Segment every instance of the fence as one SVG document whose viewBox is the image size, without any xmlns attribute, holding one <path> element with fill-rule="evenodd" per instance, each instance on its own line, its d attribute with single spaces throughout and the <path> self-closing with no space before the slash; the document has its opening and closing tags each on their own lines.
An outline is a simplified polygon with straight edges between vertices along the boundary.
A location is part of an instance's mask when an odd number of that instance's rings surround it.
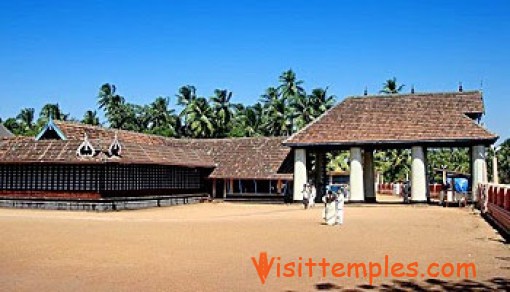
<svg viewBox="0 0 510 292">
<path fill-rule="evenodd" d="M 478 206 L 482 213 L 488 217 L 508 234 L 510 233 L 510 186 L 506 185 L 482 183 L 478 187 L 478 192 L 477 194 L 479 199 Z"/>
</svg>

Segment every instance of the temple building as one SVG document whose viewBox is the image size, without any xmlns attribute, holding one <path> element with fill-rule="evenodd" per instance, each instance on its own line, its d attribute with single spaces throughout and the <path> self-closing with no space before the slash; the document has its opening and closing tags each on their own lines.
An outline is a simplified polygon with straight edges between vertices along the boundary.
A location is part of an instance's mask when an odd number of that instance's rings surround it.
<svg viewBox="0 0 510 292">
<path fill-rule="evenodd" d="M 107 202 L 148 198 L 194 198 L 210 197 L 226 199 L 237 197 L 254 198 L 262 196 L 277 198 L 283 196 L 283 189 L 292 178 L 292 156 L 289 148 L 282 145 L 283 138 L 271 138 L 267 137 L 220 139 L 177 139 L 68 122 L 50 120 L 35 138 L 21 137 L 5 138 L 0 144 L 0 197 L 12 205 L 21 200 L 88 200 L 96 200 L 98 205 Z"/>
<path fill-rule="evenodd" d="M 484 111 L 483 97 L 480 91 L 463 92 L 460 88 L 459 92 L 443 93 L 420 93 L 371 96 L 348 97 L 285 141 L 284 145 L 291 147 L 294 151 L 294 189 L 299 187 L 310 180 L 315 180 L 322 193 L 327 182 L 325 158 L 326 153 L 333 150 L 350 150 L 350 173 L 349 178 L 350 202 L 376 202 L 374 158 L 374 150 L 397 149 L 411 149 L 412 160 L 411 167 L 411 201 L 417 203 L 429 202 L 429 193 L 426 154 L 427 148 L 458 147 L 466 147 L 471 150 L 472 194 L 476 194 L 476 189 L 479 183 L 488 181 L 485 157 L 487 147 L 491 145 L 498 139 L 497 135 L 491 133 L 480 124 Z M 315 177 L 309 178 L 308 160 L 312 152 L 315 156 Z M 294 201 L 302 200 L 300 192 L 294 192 Z M 476 195 L 470 200 L 477 201 Z"/>
</svg>

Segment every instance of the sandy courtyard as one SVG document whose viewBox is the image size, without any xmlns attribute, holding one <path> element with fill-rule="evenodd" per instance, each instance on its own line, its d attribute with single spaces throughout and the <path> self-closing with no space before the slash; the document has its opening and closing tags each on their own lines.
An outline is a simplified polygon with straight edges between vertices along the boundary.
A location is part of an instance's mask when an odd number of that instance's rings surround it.
<svg viewBox="0 0 510 292">
<path fill-rule="evenodd" d="M 0 286 L 2 291 L 104 291 L 108 290 L 139 291 L 143 290 L 160 291 L 298 291 L 360 289 L 364 288 L 381 290 L 454 289 L 469 290 L 495 288 L 502 290 L 510 284 L 510 248 L 484 220 L 467 209 L 394 205 L 346 206 L 346 223 L 341 228 L 321 225 L 321 207 L 311 210 L 301 210 L 299 205 L 280 205 L 213 203 L 186 206 L 108 213 L 95 213 L 0 209 Z M 318 261 L 324 258 L 331 262 L 383 262 L 387 254 L 390 263 L 398 262 L 407 263 L 418 262 L 420 274 L 433 262 L 443 263 L 475 262 L 477 275 L 475 279 L 452 278 L 433 279 L 429 277 L 403 278 L 376 278 L 371 286 L 366 278 L 322 276 L 320 269 L 316 269 L 313 276 L 278 278 L 273 268 L 263 286 L 251 260 L 265 250 L 269 256 L 279 257 L 282 264 L 302 258 Z"/>
</svg>

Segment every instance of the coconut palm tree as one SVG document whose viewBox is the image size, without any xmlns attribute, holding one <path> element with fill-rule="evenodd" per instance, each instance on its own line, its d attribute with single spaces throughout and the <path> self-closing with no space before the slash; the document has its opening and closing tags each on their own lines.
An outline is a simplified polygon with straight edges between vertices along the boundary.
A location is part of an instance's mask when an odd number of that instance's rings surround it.
<svg viewBox="0 0 510 292">
<path fill-rule="evenodd" d="M 185 106 L 187 105 L 197 98 L 196 92 L 196 88 L 194 86 L 190 85 L 185 85 L 187 86 L 183 86 L 179 89 L 179 93 L 176 95 L 177 99 L 178 105 Z"/>
<path fill-rule="evenodd" d="M 285 98 L 281 98 L 279 94 L 277 89 L 273 87 L 269 87 L 266 91 L 264 95 L 261 96 L 261 100 L 264 106 L 263 116 L 263 127 L 265 127 L 268 135 L 271 136 L 283 136 L 287 135 L 291 133 L 291 111 L 288 106 L 286 102 Z"/>
<path fill-rule="evenodd" d="M 51 118 L 57 120 L 64 120 L 64 121 L 68 120 L 69 116 L 69 114 L 64 114 L 60 108 L 59 104 L 58 103 L 56 104 L 47 104 L 43 106 L 39 115 L 40 119 L 46 121 L 50 119 Z"/>
<path fill-rule="evenodd" d="M 23 128 L 28 131 L 29 130 L 33 129 L 35 116 L 35 112 L 34 108 L 25 108 L 20 111 L 16 118 L 20 121 Z"/>
<path fill-rule="evenodd" d="M 263 135 L 261 127 L 262 123 L 263 109 L 262 105 L 258 102 L 253 105 L 245 108 L 243 105 L 237 107 L 235 118 L 234 120 L 235 122 L 233 131 L 230 136 L 239 137 L 251 137 Z"/>
<path fill-rule="evenodd" d="M 97 111 L 87 110 L 84 115 L 83 119 L 82 119 L 81 123 L 85 124 L 94 125 L 100 125 L 99 119 L 97 116 Z"/>
<path fill-rule="evenodd" d="M 313 107 L 314 113 L 315 118 L 321 115 L 333 106 L 335 102 L 336 96 L 327 94 L 328 87 L 324 88 L 326 89 L 320 88 L 313 89 L 311 95 L 309 95 L 309 97 L 312 101 L 311 103 Z"/>
<path fill-rule="evenodd" d="M 174 110 L 169 108 L 169 98 L 162 97 L 158 97 L 154 102 L 150 104 L 148 111 L 149 115 L 149 133 L 173 137 L 177 136 L 177 129 L 176 129 L 178 117 L 174 114 Z"/>
<path fill-rule="evenodd" d="M 109 123 L 112 128 L 122 128 L 125 123 L 126 118 L 124 115 L 130 112 L 130 107 L 125 105 L 125 100 L 122 96 L 117 94 L 115 85 L 107 83 L 104 83 L 100 88 L 98 96 L 98 102 L 99 108 L 104 110 L 107 119 Z"/>
<path fill-rule="evenodd" d="M 216 89 L 214 92 L 215 96 L 211 97 L 211 102 L 213 107 L 215 119 L 214 118 L 216 133 L 216 137 L 226 137 L 230 129 L 232 119 L 233 115 L 233 106 L 230 101 L 232 97 L 232 92 L 225 90 Z"/>
<path fill-rule="evenodd" d="M 214 137 L 215 132 L 214 123 L 214 114 L 213 110 L 206 99 L 202 97 L 198 97 L 192 101 L 185 107 L 184 111 L 184 115 L 186 123 L 185 126 L 188 130 L 191 137 L 198 138 L 209 138 Z"/>
<path fill-rule="evenodd" d="M 283 104 L 290 104 L 294 102 L 298 102 L 295 100 L 301 98 L 301 96 L 306 95 L 305 91 L 302 86 L 303 82 L 302 80 L 297 80 L 295 72 L 290 69 L 281 74 L 279 78 L 280 84 L 278 90 L 283 100 Z M 288 116 L 290 124 L 290 129 L 289 134 L 291 134 L 295 131 L 294 120 L 294 115 L 286 114 Z"/>
<path fill-rule="evenodd" d="M 384 84 L 383 82 L 383 87 L 381 91 L 380 89 L 380 93 L 387 94 L 396 94 L 400 93 L 405 86 L 404 84 L 400 85 L 400 87 L 397 83 L 397 81 L 396 77 L 391 78 L 393 79 L 388 79 Z"/>
</svg>

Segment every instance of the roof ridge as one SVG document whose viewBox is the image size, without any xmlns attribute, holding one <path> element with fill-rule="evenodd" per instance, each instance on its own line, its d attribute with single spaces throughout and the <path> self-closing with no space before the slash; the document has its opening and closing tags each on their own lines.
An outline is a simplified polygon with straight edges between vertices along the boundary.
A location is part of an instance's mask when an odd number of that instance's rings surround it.
<svg viewBox="0 0 510 292">
<path fill-rule="evenodd" d="M 427 92 L 411 93 L 399 94 L 401 93 L 393 94 L 383 94 L 361 95 L 351 95 L 344 98 L 346 99 L 351 99 L 374 98 L 387 98 L 410 97 L 427 96 L 434 95 L 438 96 L 453 95 L 465 95 L 477 93 L 481 95 L 483 93 L 479 90 L 471 90 L 469 91 L 464 91 L 460 92 L 456 91 L 448 92 Z"/>
</svg>

